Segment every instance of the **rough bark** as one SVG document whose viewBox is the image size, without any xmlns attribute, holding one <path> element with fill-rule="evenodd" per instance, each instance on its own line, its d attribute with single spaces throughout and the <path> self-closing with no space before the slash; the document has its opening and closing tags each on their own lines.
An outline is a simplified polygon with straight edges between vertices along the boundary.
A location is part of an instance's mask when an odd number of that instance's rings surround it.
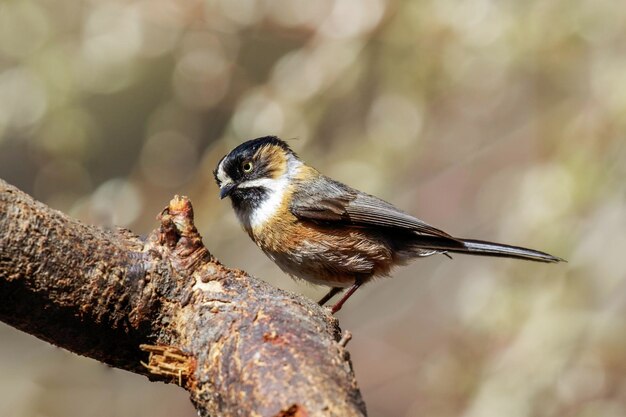
<svg viewBox="0 0 626 417">
<path fill-rule="evenodd" d="M 160 226 L 144 241 L 127 230 L 105 230 L 83 224 L 34 200 L 0 179 L 0 320 L 58 346 L 116 367 L 147 376 L 151 379 L 177 383 L 187 389 L 201 416 L 364 416 L 366 413 L 336 319 L 309 299 L 274 288 L 242 271 L 225 268 L 205 248 L 193 223 L 193 209 L 186 198 L 174 198 L 159 217 Z"/>
</svg>

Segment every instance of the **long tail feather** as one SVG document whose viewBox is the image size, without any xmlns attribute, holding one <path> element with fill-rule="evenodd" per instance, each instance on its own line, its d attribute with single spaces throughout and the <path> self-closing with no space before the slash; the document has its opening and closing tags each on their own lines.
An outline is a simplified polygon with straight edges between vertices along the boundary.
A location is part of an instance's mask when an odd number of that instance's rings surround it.
<svg viewBox="0 0 626 417">
<path fill-rule="evenodd" d="M 456 240 L 426 236 L 420 236 L 415 246 L 421 249 L 427 249 L 440 251 L 473 255 L 514 258 L 533 261 L 551 263 L 562 262 L 565 260 L 543 252 L 526 248 L 485 241 L 471 239 L 455 238 Z"/>
<path fill-rule="evenodd" d="M 505 257 L 551 263 L 562 262 L 564 260 L 544 252 L 526 248 L 478 240 L 466 239 L 462 239 L 465 248 L 457 252 L 462 253 L 490 256 Z M 450 250 L 456 252 L 455 250 Z"/>
</svg>

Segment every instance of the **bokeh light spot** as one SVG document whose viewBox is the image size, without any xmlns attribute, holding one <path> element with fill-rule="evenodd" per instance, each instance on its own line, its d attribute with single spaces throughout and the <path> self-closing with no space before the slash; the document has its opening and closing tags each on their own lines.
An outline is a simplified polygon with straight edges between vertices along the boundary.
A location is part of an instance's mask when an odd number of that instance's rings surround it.
<svg viewBox="0 0 626 417">
<path fill-rule="evenodd" d="M 146 179 L 155 185 L 168 188 L 174 187 L 178 187 L 190 180 L 195 172 L 198 156 L 195 144 L 187 137 L 178 132 L 171 131 L 157 133 L 148 138 L 145 143 L 141 153 L 140 160 L 142 171 Z"/>
<path fill-rule="evenodd" d="M 127 179 L 115 178 L 105 182 L 99 186 L 91 196 L 91 204 L 92 216 L 97 220 L 99 224 L 108 225 L 114 225 L 124 227 L 130 225 L 140 215 L 142 208 L 142 199 L 141 194 L 135 185 Z"/>
<path fill-rule="evenodd" d="M 28 69 L 21 67 L 17 67 L 0 72 L 0 127 L 4 124 L 5 126 L 19 129 L 29 127 L 37 123 L 45 113 L 47 108 L 47 96 L 44 85 L 38 76 Z"/>
</svg>

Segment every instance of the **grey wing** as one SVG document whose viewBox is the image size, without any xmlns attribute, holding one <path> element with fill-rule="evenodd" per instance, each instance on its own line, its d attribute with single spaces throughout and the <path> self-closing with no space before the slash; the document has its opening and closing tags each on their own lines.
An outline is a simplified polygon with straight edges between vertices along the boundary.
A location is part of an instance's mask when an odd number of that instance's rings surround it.
<svg viewBox="0 0 626 417">
<path fill-rule="evenodd" d="M 424 235 L 438 236 L 456 240 L 448 234 L 408 214 L 401 211 L 392 205 L 376 197 L 358 191 L 346 185 L 325 177 L 320 177 L 313 188 L 308 183 L 306 188 L 297 188 L 292 199 L 291 210 L 293 214 L 299 218 L 325 223 L 334 223 L 365 227 L 369 226 L 408 230 Z"/>
</svg>

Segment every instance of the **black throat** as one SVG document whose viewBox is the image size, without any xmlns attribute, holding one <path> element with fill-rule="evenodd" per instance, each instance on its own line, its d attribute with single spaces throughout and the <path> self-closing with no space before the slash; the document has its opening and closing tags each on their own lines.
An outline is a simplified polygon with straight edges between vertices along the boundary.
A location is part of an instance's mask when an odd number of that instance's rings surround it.
<svg viewBox="0 0 626 417">
<path fill-rule="evenodd" d="M 264 187 L 251 187 L 249 188 L 235 189 L 230 195 L 233 208 L 238 211 L 250 214 L 255 209 L 259 207 L 268 196 L 269 190 Z"/>
</svg>

